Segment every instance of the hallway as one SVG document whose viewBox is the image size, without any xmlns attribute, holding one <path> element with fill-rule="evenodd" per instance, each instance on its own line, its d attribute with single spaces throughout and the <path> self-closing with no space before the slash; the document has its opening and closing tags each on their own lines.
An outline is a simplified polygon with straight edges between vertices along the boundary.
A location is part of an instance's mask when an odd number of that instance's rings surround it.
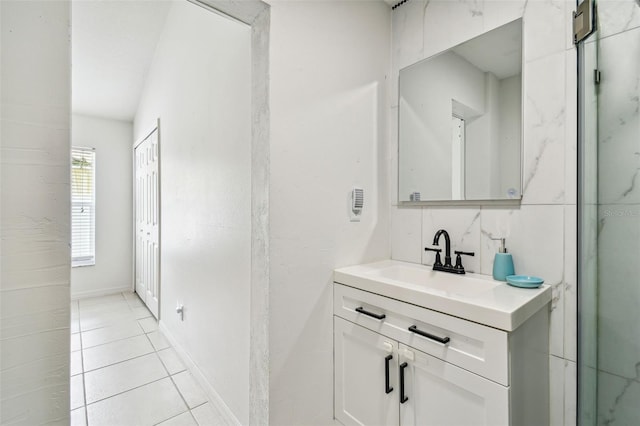
<svg viewBox="0 0 640 426">
<path fill-rule="evenodd" d="M 215 406 L 207 399 L 206 394 L 187 370 L 168 341 L 158 329 L 158 324 L 135 293 L 119 293 L 107 296 L 75 300 L 71 304 L 71 425 L 97 426 L 102 425 L 116 426 L 143 425 L 221 425 Z"/>
</svg>

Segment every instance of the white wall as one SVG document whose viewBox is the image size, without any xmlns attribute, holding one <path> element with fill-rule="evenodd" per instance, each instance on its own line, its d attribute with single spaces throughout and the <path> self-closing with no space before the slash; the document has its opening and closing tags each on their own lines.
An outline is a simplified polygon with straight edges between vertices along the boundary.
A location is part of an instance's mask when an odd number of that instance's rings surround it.
<svg viewBox="0 0 640 426">
<path fill-rule="evenodd" d="M 0 69 L 1 73 L 1 219 L 0 325 L 1 393 L 0 423 L 14 425 L 69 424 L 69 331 L 70 207 L 69 199 L 70 159 L 70 135 L 69 1 L 1 1 L 0 5 L 1 23 Z"/>
<path fill-rule="evenodd" d="M 251 123 L 250 28 L 184 1 L 174 3 L 167 17 L 166 26 L 160 39 L 134 123 L 134 135 L 138 140 L 160 116 L 161 176 L 161 322 L 183 350 L 187 353 L 242 424 L 247 424 L 249 408 L 249 310 L 251 239 Z M 175 312 L 176 302 L 184 303 L 184 322 Z"/>
<path fill-rule="evenodd" d="M 270 75 L 271 141 L 270 238 L 270 425 L 327 425 L 333 422 L 333 365 L 332 272 L 336 267 L 389 258 L 386 108 L 388 92 L 390 9 L 384 2 L 314 1 L 271 1 Z M 347 210 L 348 195 L 353 185 L 364 187 L 364 211 L 361 223 L 350 223 Z"/>
<path fill-rule="evenodd" d="M 96 213 L 95 217 L 96 235 L 96 262 L 94 266 L 76 267 L 71 269 L 71 294 L 73 298 L 104 294 L 125 290 L 132 290 L 132 133 L 133 123 L 74 114 L 72 118 L 72 146 L 93 147 L 96 153 Z"/>
<path fill-rule="evenodd" d="M 575 8 L 575 2 L 559 0 L 545 2 L 517 0 L 498 0 L 481 3 L 411 0 L 393 11 L 393 76 L 397 78 L 398 70 L 417 61 L 518 18 L 524 16 L 523 120 L 524 140 L 524 188 L 521 206 L 514 208 L 489 206 L 404 208 L 395 207 L 396 194 L 392 194 L 391 222 L 392 258 L 418 263 L 433 264 L 433 254 L 424 254 L 423 248 L 430 243 L 437 229 L 444 228 L 450 232 L 453 245 L 456 249 L 475 252 L 477 256 L 463 260 L 467 269 L 491 275 L 493 257 L 499 245 L 489 238 L 507 234 L 507 246 L 514 257 L 516 272 L 541 276 L 553 287 L 549 350 L 550 354 L 551 425 L 574 425 L 576 405 L 576 184 L 576 54 L 570 34 L 571 11 Z M 397 110 L 397 100 L 392 96 L 389 113 L 394 124 Z M 389 148 L 392 156 L 397 152 L 397 138 L 393 137 Z M 396 175 L 392 169 L 392 184 Z"/>
</svg>

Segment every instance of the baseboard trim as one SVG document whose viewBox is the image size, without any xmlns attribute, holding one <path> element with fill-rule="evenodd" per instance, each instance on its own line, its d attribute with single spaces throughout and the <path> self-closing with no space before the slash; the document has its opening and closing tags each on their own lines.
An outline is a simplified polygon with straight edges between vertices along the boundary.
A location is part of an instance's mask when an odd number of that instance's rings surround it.
<svg viewBox="0 0 640 426">
<path fill-rule="evenodd" d="M 124 292 L 133 292 L 132 286 L 123 286 L 121 287 L 113 287 L 87 291 L 75 292 L 72 291 L 71 296 L 71 300 L 77 300 L 86 298 L 104 296 Z"/>
<path fill-rule="evenodd" d="M 239 421 L 215 389 L 206 378 L 202 372 L 189 355 L 180 345 L 165 325 L 164 321 L 160 320 L 159 323 L 159 328 L 175 350 L 179 358 L 180 358 L 196 380 L 205 391 L 211 403 L 214 404 L 219 413 L 223 415 L 228 425 L 242 426 Z"/>
</svg>

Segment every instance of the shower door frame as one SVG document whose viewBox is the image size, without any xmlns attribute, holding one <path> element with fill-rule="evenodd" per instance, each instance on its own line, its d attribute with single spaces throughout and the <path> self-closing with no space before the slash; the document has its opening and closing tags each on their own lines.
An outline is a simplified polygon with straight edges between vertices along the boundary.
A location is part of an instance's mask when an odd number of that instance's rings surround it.
<svg viewBox="0 0 640 426">
<path fill-rule="evenodd" d="M 581 390 L 587 367 L 585 361 L 586 355 L 582 349 L 582 344 L 586 338 L 585 326 L 588 314 L 584 311 L 587 289 L 583 288 L 585 267 L 585 251 L 586 237 L 583 228 L 586 224 L 584 216 L 585 212 L 586 176 L 585 172 L 586 164 L 586 111 L 586 85 L 589 78 L 596 78 L 595 74 L 586 70 L 586 45 L 589 40 L 597 36 L 597 9 L 595 0 L 591 9 L 593 24 L 593 31 L 574 43 L 577 50 L 577 151 L 577 234 L 577 298 L 577 346 L 576 363 L 577 369 L 576 392 L 576 420 L 578 424 L 588 426 L 584 406 L 590 406 L 596 408 L 590 425 L 595 426 L 597 419 L 597 374 L 596 378 L 596 389 L 589 403 L 582 402 L 585 393 Z M 596 307 L 595 326 L 596 339 L 592 356 L 596 363 L 595 367 L 597 372 L 597 309 Z M 597 236 L 595 242 L 595 251 L 597 254 Z M 576 0 L 576 7 L 582 2 Z M 596 109 L 596 127 L 597 125 L 597 107 Z M 597 166 L 596 168 L 596 186 L 597 184 Z M 596 65 L 597 67 L 597 50 L 596 49 Z M 596 128 L 596 144 L 597 142 L 597 126 Z M 597 287 L 591 290 L 597 292 Z"/>
</svg>

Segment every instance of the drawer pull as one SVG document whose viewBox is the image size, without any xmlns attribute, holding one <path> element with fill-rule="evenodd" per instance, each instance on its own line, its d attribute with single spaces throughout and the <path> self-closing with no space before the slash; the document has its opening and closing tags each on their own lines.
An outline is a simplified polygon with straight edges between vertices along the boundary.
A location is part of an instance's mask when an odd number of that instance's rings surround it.
<svg viewBox="0 0 640 426">
<path fill-rule="evenodd" d="M 446 345 L 450 341 L 450 337 L 439 337 L 418 329 L 414 324 L 407 329 L 410 331 L 417 334 L 430 339 Z"/>
<path fill-rule="evenodd" d="M 371 317 L 380 320 L 382 320 L 386 318 L 386 315 L 384 314 L 377 314 L 364 310 L 363 307 L 359 307 L 355 309 L 355 311 Z"/>
<path fill-rule="evenodd" d="M 404 404 L 404 403 L 408 401 L 409 398 L 405 395 L 405 383 L 404 370 L 409 365 L 405 362 L 400 365 L 400 403 Z"/>
<path fill-rule="evenodd" d="M 385 357 L 385 393 L 388 394 L 393 391 L 393 387 L 390 387 L 389 384 L 390 379 L 389 378 L 389 361 L 393 359 L 393 355 L 389 355 Z"/>
</svg>

